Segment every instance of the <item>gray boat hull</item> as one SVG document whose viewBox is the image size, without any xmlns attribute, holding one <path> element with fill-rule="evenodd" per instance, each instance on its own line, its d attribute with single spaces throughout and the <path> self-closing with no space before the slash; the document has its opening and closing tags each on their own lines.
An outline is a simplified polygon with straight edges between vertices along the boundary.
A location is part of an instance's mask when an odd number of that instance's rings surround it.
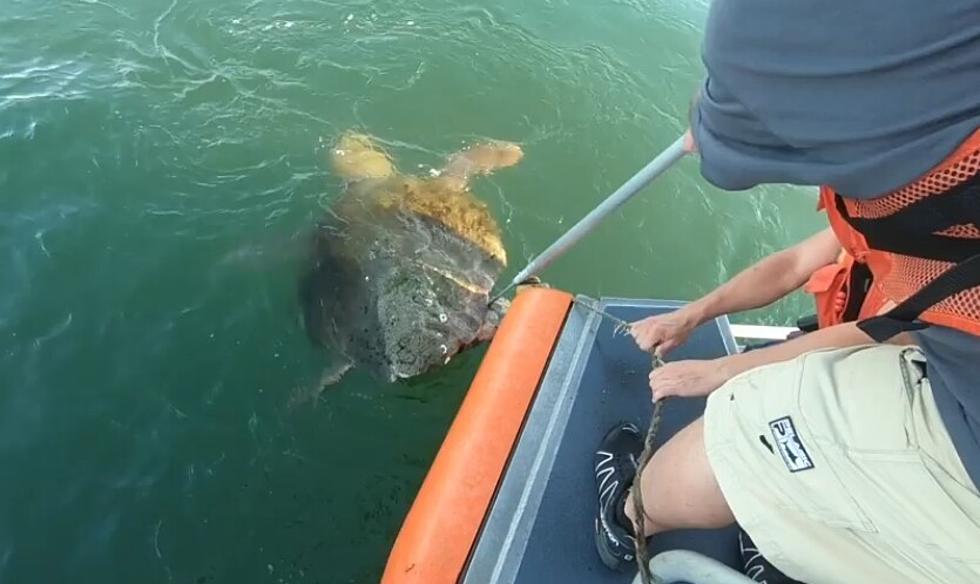
<svg viewBox="0 0 980 584">
<path fill-rule="evenodd" d="M 617 422 L 628 421 L 646 429 L 651 409 L 647 378 L 650 367 L 650 356 L 639 351 L 628 336 L 614 336 L 614 324 L 575 304 L 569 315 L 462 580 L 463 584 L 623 584 L 632 581 L 633 573 L 613 573 L 602 565 L 594 549 L 593 530 L 595 503 L 592 463 L 594 450 L 604 433 Z M 730 528 L 710 531 L 680 531 L 651 539 L 650 554 L 672 549 L 694 550 L 733 567 L 738 563 L 737 531 Z M 671 352 L 669 360 L 714 358 L 737 351 L 727 320 L 721 317 L 698 328 L 684 345 Z M 705 399 L 677 399 L 666 403 L 659 444 L 702 414 Z M 668 312 L 681 304 L 672 301 L 603 299 L 599 307 L 629 322 L 654 313 Z"/>
</svg>

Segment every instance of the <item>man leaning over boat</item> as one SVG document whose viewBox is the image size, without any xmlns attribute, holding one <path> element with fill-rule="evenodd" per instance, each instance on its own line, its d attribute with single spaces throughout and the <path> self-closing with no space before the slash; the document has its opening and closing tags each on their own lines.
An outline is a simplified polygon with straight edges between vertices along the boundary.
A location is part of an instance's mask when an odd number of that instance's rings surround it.
<svg viewBox="0 0 980 584">
<path fill-rule="evenodd" d="M 725 190 L 742 190 L 765 182 L 821 186 L 820 199 L 837 241 L 850 256 L 867 265 L 885 314 L 834 324 L 777 345 L 708 362 L 671 362 L 649 376 L 654 397 L 709 395 L 704 416 L 674 436 L 655 455 L 641 476 L 647 536 L 679 528 L 718 528 L 738 521 L 768 560 L 788 576 L 804 582 L 980 582 L 980 284 L 980 0 L 849 2 L 714 0 L 709 10 L 703 56 L 708 74 L 692 116 L 692 141 L 700 155 L 702 176 Z M 633 553 L 635 533 L 626 487 L 632 482 L 630 459 L 643 447 L 636 429 L 625 425 L 612 429 L 601 446 L 620 486 L 600 498 L 596 540 L 605 563 L 617 568 Z M 648 321 L 633 328 L 639 348 L 667 350 L 681 338 Z M 822 261 L 830 257 L 833 243 L 826 233 L 818 234 Z M 773 298 L 794 279 L 770 281 Z"/>
</svg>

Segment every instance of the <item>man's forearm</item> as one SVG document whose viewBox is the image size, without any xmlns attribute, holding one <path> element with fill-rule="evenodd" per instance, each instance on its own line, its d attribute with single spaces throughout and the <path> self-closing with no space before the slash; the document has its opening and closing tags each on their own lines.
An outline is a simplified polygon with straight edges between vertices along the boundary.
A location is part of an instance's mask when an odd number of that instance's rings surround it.
<svg viewBox="0 0 980 584">
<path fill-rule="evenodd" d="M 790 253 L 781 252 L 766 258 L 741 272 L 724 284 L 706 295 L 690 304 L 688 310 L 697 316 L 698 322 L 704 322 L 717 316 L 766 306 L 782 298 L 802 285 L 805 279 L 794 273 L 795 261 Z"/>
<path fill-rule="evenodd" d="M 717 316 L 765 306 L 782 298 L 804 284 L 814 271 L 835 261 L 840 252 L 840 245 L 831 228 L 826 229 L 787 249 L 769 256 L 738 274 L 732 279 L 686 308 L 700 323 Z"/>
<path fill-rule="evenodd" d="M 853 321 L 815 331 L 778 344 L 725 357 L 719 360 L 719 364 L 730 378 L 745 371 L 761 366 L 792 359 L 807 352 L 821 349 L 838 348 L 874 344 L 874 341 L 858 328 Z M 890 344 L 912 344 L 913 340 L 910 335 L 904 333 L 889 341 Z"/>
</svg>

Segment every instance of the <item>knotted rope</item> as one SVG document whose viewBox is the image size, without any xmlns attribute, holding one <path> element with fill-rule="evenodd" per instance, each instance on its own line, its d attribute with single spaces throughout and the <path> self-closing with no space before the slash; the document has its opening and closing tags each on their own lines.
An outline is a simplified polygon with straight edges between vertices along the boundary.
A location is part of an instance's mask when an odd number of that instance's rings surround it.
<svg viewBox="0 0 980 584">
<path fill-rule="evenodd" d="M 657 584 L 649 569 L 649 556 L 646 543 L 645 530 L 646 514 L 642 498 L 641 478 L 643 471 L 654 454 L 654 443 L 661 425 L 664 400 L 656 400 L 654 405 L 651 421 L 645 436 L 643 450 L 639 458 L 635 463 L 636 472 L 630 490 L 635 518 L 634 526 L 636 547 L 635 558 L 642 584 Z M 576 298 L 575 303 L 615 323 L 614 335 L 627 334 L 632 326 L 629 322 L 608 313 L 596 306 Z M 663 359 L 655 353 L 655 346 L 650 351 L 653 370 L 664 365 Z"/>
</svg>

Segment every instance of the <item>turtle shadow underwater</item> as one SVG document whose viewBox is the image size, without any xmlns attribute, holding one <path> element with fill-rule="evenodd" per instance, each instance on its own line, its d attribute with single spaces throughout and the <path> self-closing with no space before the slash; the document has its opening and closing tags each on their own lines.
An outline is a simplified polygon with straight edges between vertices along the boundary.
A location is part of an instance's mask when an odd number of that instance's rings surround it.
<svg viewBox="0 0 980 584">
<path fill-rule="evenodd" d="M 345 181 L 345 189 L 315 226 L 307 267 L 298 283 L 305 331 L 314 344 L 329 349 L 335 356 L 321 379 L 317 392 L 340 381 L 352 367 L 360 368 L 387 382 L 414 377 L 444 364 L 461 351 L 493 336 L 509 304 L 504 298 L 489 304 L 489 294 L 507 263 L 500 227 L 487 205 L 469 190 L 473 179 L 519 163 L 524 153 L 515 143 L 490 140 L 478 142 L 449 156 L 443 169 L 425 177 L 399 173 L 391 156 L 371 136 L 348 131 L 338 139 L 329 154 L 333 171 Z"/>
</svg>

